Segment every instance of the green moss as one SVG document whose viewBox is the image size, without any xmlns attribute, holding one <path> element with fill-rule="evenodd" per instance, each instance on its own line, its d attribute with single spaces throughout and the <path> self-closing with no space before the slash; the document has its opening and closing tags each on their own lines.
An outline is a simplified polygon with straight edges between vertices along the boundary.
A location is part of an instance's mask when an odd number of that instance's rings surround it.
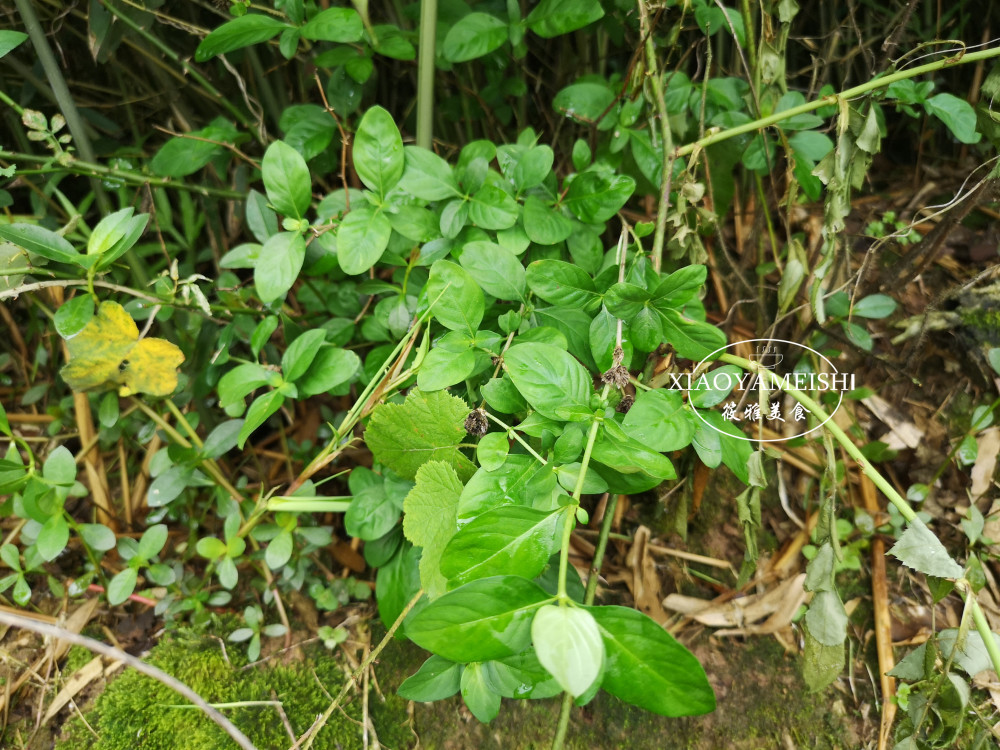
<svg viewBox="0 0 1000 750">
<path fill-rule="evenodd" d="M 241 669 L 246 663 L 236 649 L 230 649 L 228 663 L 217 640 L 183 633 L 165 637 L 151 652 L 147 660 L 187 684 L 211 704 L 279 700 L 295 735 L 300 737 L 331 702 L 325 692 L 336 695 L 346 678 L 339 662 L 321 647 L 309 651 L 305 659 L 286 664 L 275 658 L 264 665 Z M 237 745 L 216 725 L 197 709 L 177 707 L 186 702 L 163 684 L 128 669 L 100 697 L 86 719 L 101 737 L 99 741 L 77 720 L 70 724 L 58 750 L 224 750 Z M 274 705 L 258 705 L 222 709 L 227 717 L 260 748 L 285 748 L 293 743 Z M 387 694 L 385 704 L 373 691 L 369 703 L 371 718 L 381 741 L 390 748 L 407 748 L 413 737 L 408 728 L 405 700 Z M 356 699 L 334 714 L 319 733 L 313 747 L 318 749 L 362 748 L 360 700 Z"/>
</svg>

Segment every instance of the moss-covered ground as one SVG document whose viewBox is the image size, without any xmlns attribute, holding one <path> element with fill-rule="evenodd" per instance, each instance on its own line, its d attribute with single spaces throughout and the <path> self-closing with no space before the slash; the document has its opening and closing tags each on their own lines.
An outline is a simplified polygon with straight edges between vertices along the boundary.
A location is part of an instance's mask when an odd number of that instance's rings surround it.
<svg viewBox="0 0 1000 750">
<path fill-rule="evenodd" d="M 820 694 L 807 694 L 796 664 L 773 639 L 761 638 L 746 642 L 732 641 L 694 644 L 693 649 L 705 665 L 718 696 L 718 709 L 711 715 L 676 719 L 654 716 L 602 694 L 586 707 L 574 709 L 566 747 L 570 750 L 656 748 L 660 750 L 768 750 L 785 747 L 827 749 L 860 747 L 856 726 L 834 688 Z M 524 750 L 549 747 L 559 707 L 558 701 L 505 701 L 499 717 L 486 726 L 474 719 L 458 697 L 432 704 L 415 704 L 411 715 L 405 702 L 394 694 L 400 682 L 417 669 L 426 655 L 411 644 L 396 640 L 383 653 L 375 669 L 384 698 L 372 689 L 368 709 L 382 747 L 397 750 L 419 746 L 427 750 Z M 217 639 L 181 633 L 167 636 L 148 654 L 148 660 L 189 684 L 213 704 L 279 700 L 292 731 L 299 737 L 326 707 L 345 679 L 342 662 L 321 648 L 306 651 L 305 657 L 286 662 L 277 659 L 249 669 L 234 648 L 225 657 Z M 226 750 L 236 746 L 218 727 L 194 709 L 177 707 L 182 701 L 165 686 L 129 670 L 112 682 L 85 715 L 97 738 L 76 717 L 67 723 L 55 750 Z M 248 705 L 223 709 L 261 750 L 284 750 L 294 744 L 276 708 L 270 705 Z M 361 702 L 357 695 L 328 721 L 313 746 L 319 750 L 349 750 L 362 747 Z"/>
</svg>

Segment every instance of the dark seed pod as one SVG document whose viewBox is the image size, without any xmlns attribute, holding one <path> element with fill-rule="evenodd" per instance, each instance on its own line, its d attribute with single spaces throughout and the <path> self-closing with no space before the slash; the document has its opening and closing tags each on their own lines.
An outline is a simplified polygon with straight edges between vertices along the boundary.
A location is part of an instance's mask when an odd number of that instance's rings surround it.
<svg viewBox="0 0 1000 750">
<path fill-rule="evenodd" d="M 468 434 L 479 437 L 485 435 L 488 429 L 488 421 L 484 409 L 476 409 L 469 414 L 464 423 L 465 430 Z"/>
<path fill-rule="evenodd" d="M 626 394 L 622 398 L 616 408 L 616 411 L 623 414 L 628 413 L 635 401 L 634 395 Z"/>
</svg>

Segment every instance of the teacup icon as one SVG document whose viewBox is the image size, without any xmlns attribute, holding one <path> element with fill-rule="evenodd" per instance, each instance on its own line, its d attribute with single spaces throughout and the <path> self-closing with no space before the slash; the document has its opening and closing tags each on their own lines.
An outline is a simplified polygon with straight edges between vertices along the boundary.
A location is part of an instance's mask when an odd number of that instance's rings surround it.
<svg viewBox="0 0 1000 750">
<path fill-rule="evenodd" d="M 765 346 L 757 346 L 753 359 L 758 362 L 759 365 L 765 369 L 772 370 L 783 361 L 783 356 L 776 347 L 769 345 Z"/>
</svg>

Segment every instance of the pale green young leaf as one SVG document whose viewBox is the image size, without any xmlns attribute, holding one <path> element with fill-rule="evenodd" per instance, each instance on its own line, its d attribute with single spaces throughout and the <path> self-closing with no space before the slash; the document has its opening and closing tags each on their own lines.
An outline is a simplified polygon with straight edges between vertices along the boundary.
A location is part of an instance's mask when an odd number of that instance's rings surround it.
<svg viewBox="0 0 1000 750">
<path fill-rule="evenodd" d="M 292 147 L 279 140 L 272 143 L 266 151 L 262 163 L 262 176 L 268 198 L 277 211 L 287 217 L 302 218 L 309 207 L 311 200 L 311 180 L 308 168 L 302 156 Z"/>
<path fill-rule="evenodd" d="M 355 136 L 353 152 L 355 170 L 364 184 L 381 198 L 399 182 L 404 170 L 404 152 L 400 134 L 392 115 L 381 107 L 376 106 L 369 109 L 362 118 Z"/>
<path fill-rule="evenodd" d="M 446 546 L 457 530 L 457 507 L 463 486 L 453 467 L 442 461 L 430 461 L 419 468 L 416 474 L 416 484 L 404 500 L 403 534 L 415 545 L 422 548 L 420 567 L 421 584 L 432 600 L 446 591 L 447 583 L 439 564 Z"/>
<path fill-rule="evenodd" d="M 536 614 L 531 627 L 532 640 L 538 659 L 565 691 L 576 697 L 585 693 L 601 673 L 605 655 L 604 644 L 596 621 L 588 610 L 581 608 L 554 604 L 541 607 Z"/>
</svg>

